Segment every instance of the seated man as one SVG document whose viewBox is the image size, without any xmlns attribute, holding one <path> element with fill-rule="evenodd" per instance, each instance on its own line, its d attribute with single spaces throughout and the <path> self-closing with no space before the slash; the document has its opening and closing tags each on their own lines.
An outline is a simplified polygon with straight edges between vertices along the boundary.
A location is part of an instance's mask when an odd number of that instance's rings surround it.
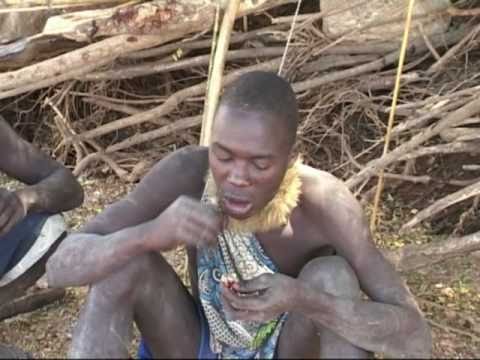
<svg viewBox="0 0 480 360">
<path fill-rule="evenodd" d="M 73 335 L 70 357 L 126 357 L 134 320 L 142 335 L 140 357 L 214 358 L 218 357 L 263 358 L 281 357 L 362 358 L 378 352 L 398 357 L 429 357 L 431 349 L 430 331 L 413 297 L 400 277 L 374 244 L 359 204 L 343 183 L 331 175 L 302 164 L 293 151 L 299 116 L 295 96 L 289 84 L 273 73 L 252 72 L 242 76 L 226 90 L 221 100 L 214 125 L 210 148 L 190 147 L 174 152 L 157 163 L 134 190 L 124 199 L 110 206 L 85 226 L 80 232 L 67 237 L 47 263 L 47 275 L 51 287 L 91 285 L 89 295 Z M 188 292 L 174 271 L 159 253 L 185 244 L 188 252 L 192 294 Z"/>
<path fill-rule="evenodd" d="M 51 216 L 60 212 L 72 209 L 80 205 L 83 200 L 83 190 L 70 171 L 57 162 L 46 156 L 40 151 L 17 135 L 0 115 L 0 171 L 15 179 L 28 185 L 16 191 L 9 191 L 0 187 L 0 279 L 20 261 L 33 245 Z M 0 287 L 6 281 L 0 281 Z M 56 226 L 50 225 L 51 230 Z M 51 231 L 52 235 L 58 231 Z"/>
</svg>

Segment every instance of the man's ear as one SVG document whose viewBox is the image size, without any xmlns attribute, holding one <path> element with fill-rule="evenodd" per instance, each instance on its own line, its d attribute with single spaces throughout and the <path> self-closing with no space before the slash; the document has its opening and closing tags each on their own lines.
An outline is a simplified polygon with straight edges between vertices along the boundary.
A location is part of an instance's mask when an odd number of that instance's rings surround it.
<svg viewBox="0 0 480 360">
<path fill-rule="evenodd" d="M 292 166 L 299 157 L 300 155 L 299 147 L 299 143 L 297 142 L 295 142 L 291 149 L 289 154 L 288 157 L 288 165 L 289 167 Z"/>
</svg>

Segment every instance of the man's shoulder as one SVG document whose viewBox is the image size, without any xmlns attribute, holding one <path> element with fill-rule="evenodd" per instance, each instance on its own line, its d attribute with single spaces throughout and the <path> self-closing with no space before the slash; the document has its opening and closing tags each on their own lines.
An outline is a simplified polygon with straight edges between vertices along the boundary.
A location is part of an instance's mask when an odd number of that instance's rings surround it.
<svg viewBox="0 0 480 360">
<path fill-rule="evenodd" d="M 333 192 L 340 191 L 348 191 L 348 189 L 343 181 L 332 174 L 328 172 L 314 168 L 310 166 L 306 165 L 302 165 L 300 169 L 300 174 L 302 179 L 303 193 L 307 195 L 326 196 L 331 196 Z"/>
<path fill-rule="evenodd" d="M 154 164 L 152 170 L 161 167 L 166 167 L 181 171 L 191 172 L 192 171 L 206 170 L 208 167 L 208 148 L 201 146 L 190 145 L 181 148 L 172 152 Z"/>
<path fill-rule="evenodd" d="M 208 148 L 200 146 L 186 146 L 170 153 L 155 163 L 148 173 L 143 177 L 142 182 L 143 183 L 151 184 L 152 182 L 158 184 L 159 181 L 163 183 L 167 179 L 171 182 L 179 182 L 178 186 L 187 181 L 194 183 L 198 180 L 203 180 L 206 174 L 208 167 Z"/>
<path fill-rule="evenodd" d="M 348 207 L 357 206 L 358 203 L 353 195 L 344 182 L 332 174 L 328 172 L 311 167 L 303 164 L 301 168 L 302 186 L 302 202 L 307 207 L 318 211 L 325 210 L 329 210 L 333 207 L 348 206 Z"/>
</svg>

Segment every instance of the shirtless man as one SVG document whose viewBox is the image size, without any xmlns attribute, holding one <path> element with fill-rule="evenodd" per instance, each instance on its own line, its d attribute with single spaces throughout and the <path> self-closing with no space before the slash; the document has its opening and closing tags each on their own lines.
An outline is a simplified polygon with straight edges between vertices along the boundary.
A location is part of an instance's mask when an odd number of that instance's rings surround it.
<svg viewBox="0 0 480 360">
<path fill-rule="evenodd" d="M 83 190 L 70 171 L 57 162 L 47 156 L 17 135 L 4 119 L 0 115 L 0 172 L 5 174 L 27 185 L 15 191 L 10 191 L 0 187 L 0 294 L 8 276 L 10 282 L 15 280 L 14 275 L 21 275 L 28 267 L 26 263 L 18 265 L 40 237 L 52 215 L 75 208 L 83 202 Z M 42 250 L 48 250 L 48 245 L 54 243 L 57 238 L 50 239 L 49 237 L 59 235 L 54 231 L 47 231 L 43 237 L 41 245 L 36 255 L 38 260 Z M 20 265 L 19 272 L 13 269 Z M 0 357 L 3 352 L 0 347 Z"/>
<path fill-rule="evenodd" d="M 112 205 L 86 225 L 80 232 L 68 236 L 46 266 L 50 286 L 75 286 L 90 285 L 90 292 L 73 335 L 70 357 L 126 357 L 134 320 L 143 336 L 140 357 L 205 358 L 219 356 L 300 357 L 335 358 L 342 357 L 365 358 L 376 352 L 396 357 L 429 357 L 431 349 L 430 331 L 413 297 L 390 263 L 386 261 L 373 242 L 361 208 L 354 197 L 342 182 L 331 175 L 296 162 L 293 148 L 299 115 L 294 93 L 288 83 L 272 73 L 252 72 L 242 76 L 225 91 L 216 116 L 210 148 L 188 147 L 175 152 L 158 162 L 130 194 Z M 160 253 L 180 245 L 187 245 L 192 291 L 191 295 Z M 368 300 L 362 297 L 360 289 L 368 296 Z M 212 176 L 205 179 L 209 168 Z"/>
</svg>

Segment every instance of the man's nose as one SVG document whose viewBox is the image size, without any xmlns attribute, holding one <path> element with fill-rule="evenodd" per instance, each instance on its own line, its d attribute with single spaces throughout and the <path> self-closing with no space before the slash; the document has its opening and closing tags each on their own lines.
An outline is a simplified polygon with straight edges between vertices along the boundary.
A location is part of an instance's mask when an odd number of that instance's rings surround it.
<svg viewBox="0 0 480 360">
<path fill-rule="evenodd" d="M 237 187 L 245 187 L 250 185 L 250 183 L 247 169 L 243 166 L 239 166 L 241 167 L 235 167 L 229 174 L 228 179 L 227 179 L 229 183 Z"/>
</svg>

